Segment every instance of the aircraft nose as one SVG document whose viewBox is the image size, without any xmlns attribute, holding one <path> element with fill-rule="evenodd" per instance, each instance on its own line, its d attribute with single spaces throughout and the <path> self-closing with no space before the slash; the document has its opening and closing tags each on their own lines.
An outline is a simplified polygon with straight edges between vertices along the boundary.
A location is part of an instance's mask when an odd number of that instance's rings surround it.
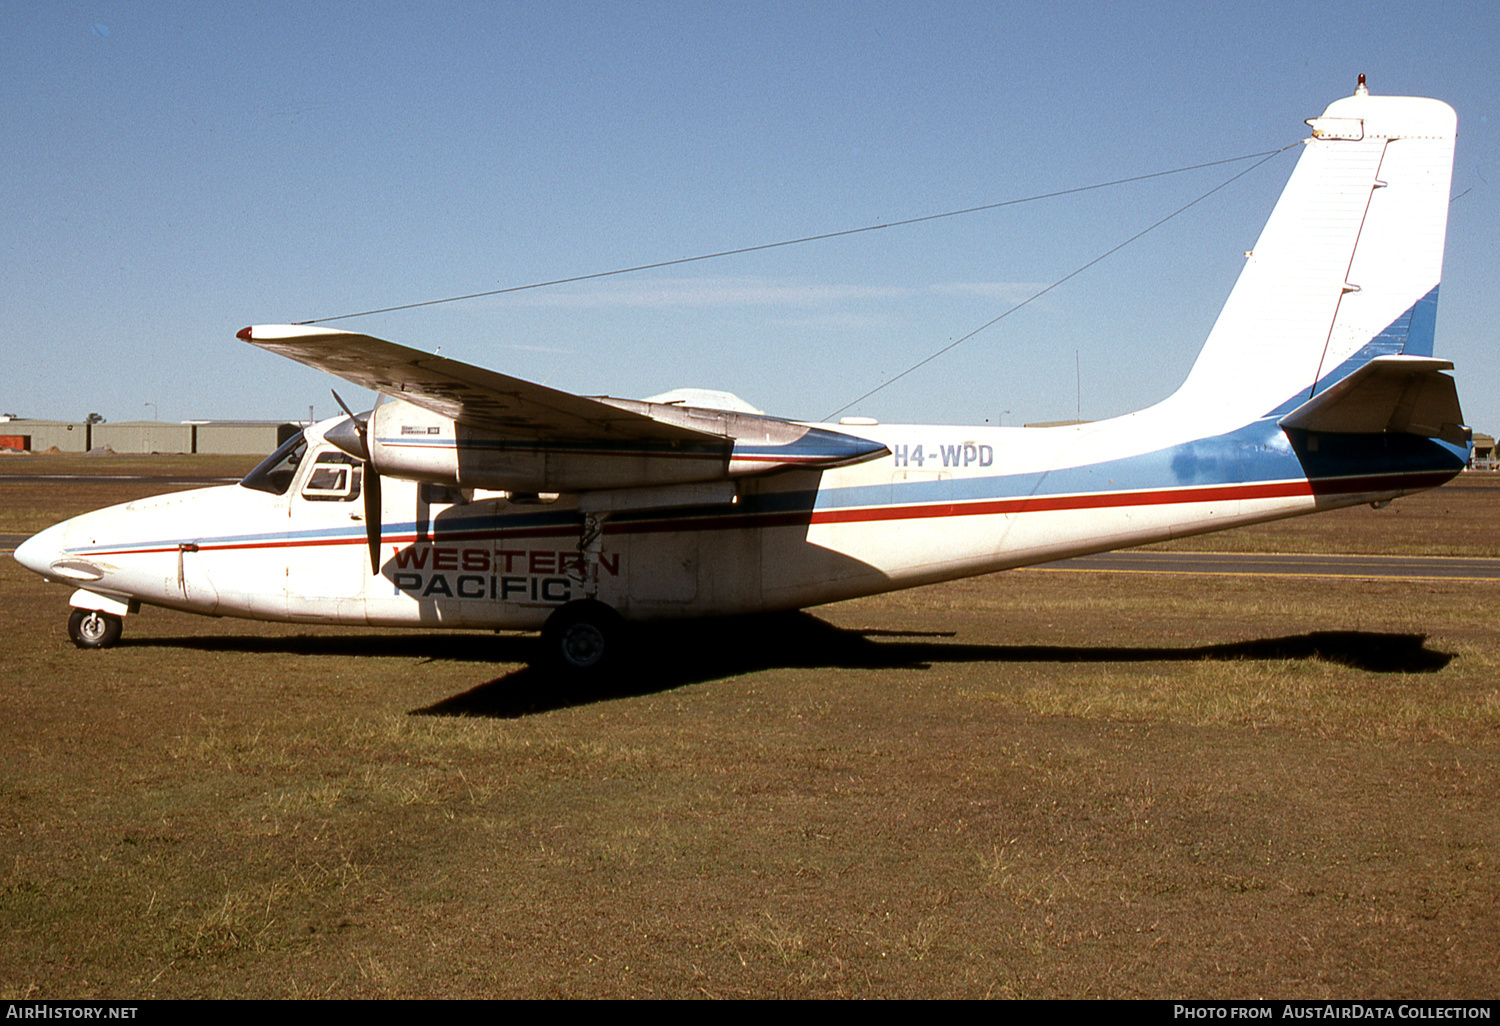
<svg viewBox="0 0 1500 1026">
<path fill-rule="evenodd" d="M 48 575 L 52 562 L 62 555 L 66 523 L 52 526 L 34 535 L 19 545 L 14 552 L 15 559 L 29 570 L 42 575 Z"/>
</svg>

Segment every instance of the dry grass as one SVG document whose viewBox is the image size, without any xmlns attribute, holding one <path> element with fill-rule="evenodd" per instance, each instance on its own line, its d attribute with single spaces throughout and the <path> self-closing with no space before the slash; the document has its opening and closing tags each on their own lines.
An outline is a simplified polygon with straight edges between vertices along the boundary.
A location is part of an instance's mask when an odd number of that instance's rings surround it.
<svg viewBox="0 0 1500 1026">
<path fill-rule="evenodd" d="M 897 996 L 1487 997 L 1493 994 L 1500 912 L 1500 677 L 1495 582 L 1377 582 L 1016 573 L 844 604 L 807 615 L 655 633 L 657 672 L 619 681 L 613 695 L 574 693 L 523 668 L 528 639 L 259 624 L 150 612 L 128 623 L 125 644 L 104 653 L 75 651 L 62 630 L 67 596 L 0 559 L 0 747 L 0 997 Z M 1431 534 L 1435 546 L 1493 530 L 1492 490 L 1425 499 L 1465 505 Z M 1351 545 L 1379 545 L 1359 527 L 1344 531 Z"/>
</svg>

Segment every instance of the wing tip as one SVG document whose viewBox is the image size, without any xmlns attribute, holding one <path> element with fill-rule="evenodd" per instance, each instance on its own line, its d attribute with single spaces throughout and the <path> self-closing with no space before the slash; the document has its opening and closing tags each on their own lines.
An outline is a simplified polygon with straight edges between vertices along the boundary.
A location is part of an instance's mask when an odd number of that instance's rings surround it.
<svg viewBox="0 0 1500 1026">
<path fill-rule="evenodd" d="M 350 337 L 358 334 L 337 329 L 332 329 L 312 324 L 265 324 L 247 326 L 235 334 L 238 339 L 255 344 L 323 338 Z"/>
</svg>

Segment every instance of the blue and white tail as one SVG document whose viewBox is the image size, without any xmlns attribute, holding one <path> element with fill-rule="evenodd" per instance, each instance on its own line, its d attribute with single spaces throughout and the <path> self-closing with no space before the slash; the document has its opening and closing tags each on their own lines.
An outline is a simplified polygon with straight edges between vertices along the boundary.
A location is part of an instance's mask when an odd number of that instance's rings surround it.
<svg viewBox="0 0 1500 1026">
<path fill-rule="evenodd" d="M 1467 436 L 1446 362 L 1432 359 L 1436 306 L 1444 248 L 1457 116 L 1448 105 L 1433 99 L 1368 95 L 1362 80 L 1358 91 L 1307 122 L 1313 130 L 1295 169 L 1188 378 L 1168 403 L 1178 415 L 1188 414 L 1211 434 L 1269 416 L 1289 427 L 1357 433 L 1399 431 L 1464 444 Z"/>
</svg>

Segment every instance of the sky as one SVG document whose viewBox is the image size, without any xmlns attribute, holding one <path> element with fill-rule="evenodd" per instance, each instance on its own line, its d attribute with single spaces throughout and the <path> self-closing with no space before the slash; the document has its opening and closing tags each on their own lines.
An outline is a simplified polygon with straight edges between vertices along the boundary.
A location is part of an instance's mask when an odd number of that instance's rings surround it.
<svg viewBox="0 0 1500 1026">
<path fill-rule="evenodd" d="M 1436 351 L 1453 362 L 1467 421 L 1479 431 L 1500 431 L 1500 375 L 1496 375 L 1500 255 L 1500 5 L 1432 3 L 626 3 L 128 3 L 0 1 L 0 412 L 52 419 L 302 419 L 336 414 L 331 388 L 362 409 L 370 394 L 236 340 L 242 326 L 303 321 L 621 269 L 990 205 L 1279 149 L 1307 135 L 1304 123 L 1367 76 L 1371 93 L 1435 96 L 1458 110 L 1459 130 Z M 888 422 L 1010 424 L 1119 415 L 1163 399 L 1183 380 L 1294 164 L 1295 146 L 899 380 L 892 379 L 1256 163 L 1248 160 L 956 216 L 633 273 L 327 322 L 570 391 L 641 398 L 683 386 L 731 391 L 767 413 L 807 420 L 854 413 Z"/>
</svg>

